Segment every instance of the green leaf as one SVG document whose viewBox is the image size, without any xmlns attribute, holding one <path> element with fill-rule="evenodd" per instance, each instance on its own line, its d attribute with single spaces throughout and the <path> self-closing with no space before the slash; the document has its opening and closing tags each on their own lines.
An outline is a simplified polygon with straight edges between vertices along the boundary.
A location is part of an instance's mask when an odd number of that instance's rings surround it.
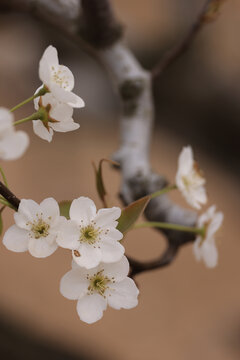
<svg viewBox="0 0 240 360">
<path fill-rule="evenodd" d="M 99 163 L 98 168 L 96 167 L 95 163 L 93 163 L 94 171 L 95 169 L 96 182 L 96 186 L 98 194 L 103 203 L 106 208 L 107 206 L 106 200 L 105 198 L 107 194 L 103 180 L 102 169 L 102 165 L 104 161 L 116 166 L 119 166 L 119 164 L 113 161 L 106 159 L 101 159 Z"/>
<path fill-rule="evenodd" d="M 132 203 L 123 209 L 120 217 L 118 221 L 118 225 L 117 228 L 120 232 L 124 233 L 132 227 L 137 220 L 138 218 L 144 210 L 146 206 L 150 199 L 150 196 L 146 196 Z"/>
<path fill-rule="evenodd" d="M 59 204 L 60 211 L 60 215 L 66 217 L 68 220 L 69 218 L 69 212 L 72 201 L 66 200 L 68 201 L 61 201 Z"/>
</svg>

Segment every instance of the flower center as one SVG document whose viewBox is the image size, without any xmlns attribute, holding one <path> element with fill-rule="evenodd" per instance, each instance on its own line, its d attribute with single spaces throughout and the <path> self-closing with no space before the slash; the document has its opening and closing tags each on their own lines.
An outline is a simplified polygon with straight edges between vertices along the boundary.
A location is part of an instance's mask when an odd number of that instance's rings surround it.
<svg viewBox="0 0 240 360">
<path fill-rule="evenodd" d="M 100 232 L 98 228 L 97 230 L 93 225 L 89 225 L 85 227 L 82 227 L 80 230 L 80 239 L 79 237 L 80 242 L 85 242 L 89 244 L 93 244 L 98 240 L 98 236 Z"/>
<path fill-rule="evenodd" d="M 53 65 L 52 67 L 52 79 L 56 84 L 65 89 L 68 88 L 69 85 L 68 80 L 66 74 L 64 74 L 64 70 L 58 69 L 60 68 L 56 69 Z"/>
<path fill-rule="evenodd" d="M 113 281 L 106 276 L 104 276 L 103 271 L 103 270 L 100 271 L 92 276 L 92 277 L 87 276 L 87 280 L 88 279 L 90 283 L 88 287 L 88 294 L 90 295 L 94 293 L 97 293 L 104 297 L 105 290 L 109 288 L 108 284 Z"/>
<path fill-rule="evenodd" d="M 35 239 L 39 239 L 41 237 L 47 237 L 49 235 L 49 231 L 50 225 L 45 222 L 41 219 L 37 220 L 39 221 L 33 223 L 31 230 L 34 235 Z"/>
</svg>

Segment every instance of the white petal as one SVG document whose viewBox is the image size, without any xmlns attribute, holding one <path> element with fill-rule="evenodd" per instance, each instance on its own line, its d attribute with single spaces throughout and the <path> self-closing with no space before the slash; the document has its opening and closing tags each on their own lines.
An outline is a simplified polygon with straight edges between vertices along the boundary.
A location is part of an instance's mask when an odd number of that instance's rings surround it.
<svg viewBox="0 0 240 360">
<path fill-rule="evenodd" d="M 56 200 L 52 198 L 47 198 L 40 203 L 40 208 L 42 212 L 42 216 L 44 220 L 51 223 L 51 226 L 54 226 L 59 219 L 60 213 L 59 206 Z"/>
<path fill-rule="evenodd" d="M 75 300 L 80 298 L 87 293 L 89 284 L 89 281 L 85 280 L 81 275 L 80 271 L 77 268 L 66 273 L 62 278 L 60 284 L 60 291 L 63 296 L 71 300 Z"/>
<path fill-rule="evenodd" d="M 0 146 L 1 152 L 3 152 L 2 158 L 5 160 L 14 160 L 20 158 L 23 154 L 27 148 L 29 144 L 29 138 L 27 134 L 25 132 L 21 131 L 15 131 L 17 132 L 13 132 L 0 141 Z"/>
<path fill-rule="evenodd" d="M 50 67 L 46 59 L 44 58 L 42 58 L 39 63 L 39 77 L 41 81 L 42 81 L 44 85 L 49 86 L 51 81 L 51 72 Z"/>
<path fill-rule="evenodd" d="M 30 238 L 28 246 L 28 249 L 31 255 L 38 258 L 43 258 L 49 256 L 56 251 L 56 250 L 58 246 L 55 240 L 56 239 L 56 235 L 52 234 L 50 234 L 46 237 L 40 237 L 39 239 L 31 238 Z"/>
<path fill-rule="evenodd" d="M 99 246 L 102 252 L 102 262 L 111 263 L 116 262 L 114 261 L 119 261 L 123 255 L 125 250 L 123 246 L 117 241 L 112 240 L 108 239 L 102 239 L 102 240 Z"/>
<path fill-rule="evenodd" d="M 192 201 L 198 205 L 199 207 L 197 208 L 200 208 L 199 204 L 206 204 L 207 200 L 207 197 L 205 187 L 201 186 L 200 186 L 193 189 L 192 188 L 191 198 L 192 196 Z"/>
<path fill-rule="evenodd" d="M 100 264 L 99 267 L 99 272 L 101 269 L 101 267 L 104 268 L 104 275 L 111 279 L 113 276 L 114 278 L 114 280 L 118 282 L 126 278 L 129 272 L 129 263 L 125 255 L 120 259 L 120 261 L 114 263 L 108 264 Z"/>
<path fill-rule="evenodd" d="M 29 228 L 27 227 L 26 226 L 26 222 L 32 221 L 35 219 L 36 215 L 41 213 L 40 206 L 34 201 L 30 199 L 22 199 L 20 202 L 18 210 L 19 211 L 14 214 L 14 218 L 17 225 L 24 228 Z"/>
<path fill-rule="evenodd" d="M 107 305 L 107 301 L 101 295 L 97 294 L 93 294 L 91 295 L 87 295 L 82 298 L 82 299 L 78 300 L 77 307 L 77 311 L 79 316 L 81 320 L 89 324 L 93 323 L 101 319 L 103 315 L 103 311 L 106 309 Z"/>
<path fill-rule="evenodd" d="M 138 303 L 138 299 L 137 299 L 139 292 L 134 281 L 128 277 L 123 280 L 110 285 L 110 290 L 109 288 L 108 293 L 112 296 L 108 296 L 108 303 L 112 308 L 117 309 L 117 310 L 122 308 L 129 309 L 135 307 Z"/>
<path fill-rule="evenodd" d="M 43 54 L 42 59 L 45 59 L 50 67 L 51 66 L 57 67 L 59 64 L 58 58 L 58 54 L 56 48 L 51 45 L 49 45 L 45 50 Z"/>
<path fill-rule="evenodd" d="M 15 212 L 14 215 L 14 219 L 17 226 L 22 229 L 29 230 L 31 229 L 31 225 L 29 224 L 28 223 L 29 220 L 28 217 L 18 212 Z"/>
<path fill-rule="evenodd" d="M 39 101 L 40 97 L 35 98 L 33 99 L 34 105 L 35 110 L 38 110 L 39 108 Z M 38 87 L 34 94 L 35 95 L 44 87 L 43 83 L 40 87 Z M 42 99 L 46 96 L 51 94 L 50 93 L 46 93 L 43 98 L 43 95 L 42 97 L 41 95 L 42 101 L 44 100 Z"/>
<path fill-rule="evenodd" d="M 73 258 L 78 265 L 86 268 L 89 269 L 93 268 L 99 265 L 100 261 L 101 261 L 102 255 L 101 251 L 97 247 L 93 247 L 93 245 L 85 244 L 81 244 L 77 250 L 80 254 L 80 256 L 75 256 L 74 251 L 72 252 Z"/>
<path fill-rule="evenodd" d="M 61 122 L 63 121 L 67 121 L 71 119 L 72 119 L 73 112 L 73 108 L 70 106 L 66 104 L 59 103 L 50 109 L 50 117 L 56 120 Z M 54 123 L 50 125 L 53 125 L 58 123 Z"/>
<path fill-rule="evenodd" d="M 73 250 L 79 247 L 79 228 L 75 223 L 75 222 L 65 219 L 66 220 L 62 220 L 59 229 L 57 240 L 56 240 L 59 246 L 65 248 Z"/>
<path fill-rule="evenodd" d="M 60 87 L 56 84 L 51 84 L 51 88 L 50 89 L 52 93 L 56 98 L 57 100 L 75 108 L 81 108 L 85 106 L 85 104 L 83 100 L 78 96 L 75 94 Z"/>
<path fill-rule="evenodd" d="M 16 252 L 23 252 L 27 251 L 28 247 L 28 233 L 26 230 L 20 229 L 18 226 L 14 225 L 8 229 L 4 235 L 3 239 L 3 243 L 7 249 Z"/>
<path fill-rule="evenodd" d="M 0 137 L 2 137 L 6 132 L 8 133 L 13 127 L 12 122 L 13 124 L 14 118 L 14 117 L 12 113 L 7 109 L 3 107 L 0 107 Z"/>
<path fill-rule="evenodd" d="M 60 87 L 69 92 L 73 89 L 74 85 L 74 77 L 71 71 L 68 67 L 63 65 L 59 65 L 56 69 L 52 71 L 52 80 L 54 84 L 54 81 L 56 85 Z M 56 73 L 57 71 L 57 81 L 55 81 Z"/>
<path fill-rule="evenodd" d="M 193 251 L 197 261 L 200 261 L 202 257 L 202 250 L 200 245 L 202 240 L 201 236 L 197 236 L 197 237 L 193 245 Z"/>
<path fill-rule="evenodd" d="M 50 45 L 44 52 L 42 58 L 40 59 L 39 66 L 39 77 L 42 81 L 42 82 L 48 86 L 49 86 L 51 79 L 51 69 L 53 65 L 57 70 L 57 68 L 59 63 L 58 62 L 57 50 L 52 46 Z"/>
<path fill-rule="evenodd" d="M 43 124 L 41 120 L 33 120 L 33 130 L 35 134 L 41 138 L 50 142 L 52 141 L 53 131 L 50 127 L 48 132 L 47 128 L 43 125 Z"/>
<path fill-rule="evenodd" d="M 185 173 L 186 175 L 192 170 L 193 164 L 193 152 L 191 147 L 189 146 L 183 148 L 179 156 L 178 163 L 179 170 L 183 176 Z"/>
<path fill-rule="evenodd" d="M 215 214 L 214 215 L 214 216 L 211 223 L 209 225 L 207 229 L 207 236 L 211 238 L 212 238 L 214 234 L 218 231 L 222 224 L 224 216 L 223 217 L 223 213 L 219 212 Z"/>
<path fill-rule="evenodd" d="M 80 126 L 79 124 L 74 122 L 73 119 L 68 120 L 70 121 L 64 121 L 56 123 L 51 123 L 51 126 L 54 131 L 63 132 L 73 131 L 78 129 Z"/>
<path fill-rule="evenodd" d="M 112 224 L 119 218 L 121 214 L 121 209 L 118 207 L 111 207 L 113 208 L 100 209 L 97 214 L 95 220 L 95 221 L 99 227 L 107 226 L 111 226 L 116 227 Z"/>
<path fill-rule="evenodd" d="M 107 232 L 106 234 L 104 233 L 104 237 L 105 239 L 118 240 L 118 241 L 122 239 L 123 238 L 123 234 L 118 230 L 114 228 L 110 227 L 111 228 L 103 228 L 103 232 Z"/>
<path fill-rule="evenodd" d="M 78 224 L 87 225 L 93 220 L 96 215 L 96 207 L 93 201 L 90 199 L 86 197 L 80 197 L 77 199 L 73 200 L 69 211 L 71 220 L 75 220 Z"/>
<path fill-rule="evenodd" d="M 216 266 L 217 265 L 218 257 L 218 252 L 216 246 L 214 242 L 209 242 L 205 241 L 202 246 L 202 256 L 205 263 L 207 267 L 212 268 Z"/>
</svg>

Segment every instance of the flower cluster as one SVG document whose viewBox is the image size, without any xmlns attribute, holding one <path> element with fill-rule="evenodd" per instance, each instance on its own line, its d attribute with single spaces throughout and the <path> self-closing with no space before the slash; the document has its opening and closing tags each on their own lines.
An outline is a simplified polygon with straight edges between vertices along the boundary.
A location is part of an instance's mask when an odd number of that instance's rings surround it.
<svg viewBox="0 0 240 360">
<path fill-rule="evenodd" d="M 120 208 L 116 207 L 97 210 L 93 201 L 86 197 L 81 197 L 72 201 L 69 214 L 70 220 L 60 215 L 59 204 L 52 198 L 46 199 L 39 204 L 32 200 L 21 200 L 18 210 L 14 215 L 15 224 L 7 230 L 3 238 L 3 244 L 10 250 L 17 252 L 29 251 L 32 256 L 42 258 L 51 255 L 59 246 L 68 249 L 72 250 L 73 259 L 72 270 L 62 277 L 60 288 L 61 293 L 69 299 L 78 300 L 77 309 L 80 319 L 88 323 L 92 323 L 100 319 L 108 305 L 116 309 L 124 308 L 129 309 L 137 305 L 138 290 L 133 280 L 128 277 L 129 267 L 128 261 L 124 254 L 124 248 L 119 242 L 123 236 L 121 232 L 116 229 L 121 212 Z"/>
<path fill-rule="evenodd" d="M 57 49 L 50 45 L 44 52 L 39 64 L 39 75 L 40 79 L 43 83 L 37 90 L 35 95 L 19 104 L 10 110 L 0 107 L 0 158 L 4 160 L 12 160 L 17 159 L 22 156 L 28 146 L 29 142 L 28 135 L 22 131 L 15 131 L 15 126 L 26 121 L 33 120 L 33 132 L 41 138 L 50 142 L 52 139 L 54 131 L 61 132 L 66 132 L 78 129 L 81 126 L 72 119 L 73 112 L 73 108 L 80 108 L 85 106 L 84 101 L 78 96 L 72 92 L 74 85 L 74 77 L 71 71 L 65 66 L 59 65 Z M 14 118 L 12 112 L 33 99 L 34 101 L 34 107 L 37 112 L 28 117 L 14 122 Z"/>
<path fill-rule="evenodd" d="M 178 170 L 176 176 L 176 185 L 187 202 L 196 209 L 200 209 L 202 204 L 203 205 L 207 203 L 207 198 L 205 186 L 206 181 L 196 162 L 194 161 L 192 148 L 189 145 L 188 147 L 184 147 L 180 154 L 178 161 Z M 198 261 L 202 259 L 205 262 L 206 266 L 211 268 L 217 266 L 218 253 L 216 248 L 214 235 L 219 229 L 223 221 L 223 214 L 220 212 L 216 212 L 216 206 L 211 206 L 205 213 L 199 216 L 197 223 L 197 227 L 203 230 L 201 234 L 197 236 L 193 247 L 195 256 Z"/>
<path fill-rule="evenodd" d="M 36 110 L 44 114 L 44 118 L 33 120 L 33 129 L 36 135 L 50 142 L 52 139 L 53 131 L 66 132 L 78 129 L 80 125 L 74 122 L 72 118 L 73 112 L 73 108 L 80 108 L 85 106 L 84 101 L 78 96 L 72 92 L 74 85 L 74 76 L 68 67 L 59 64 L 57 49 L 50 45 L 44 52 L 39 64 L 39 77 L 44 84 L 37 90 L 35 94 L 39 94 L 44 89 L 47 93 L 34 99 L 34 105 Z"/>
</svg>

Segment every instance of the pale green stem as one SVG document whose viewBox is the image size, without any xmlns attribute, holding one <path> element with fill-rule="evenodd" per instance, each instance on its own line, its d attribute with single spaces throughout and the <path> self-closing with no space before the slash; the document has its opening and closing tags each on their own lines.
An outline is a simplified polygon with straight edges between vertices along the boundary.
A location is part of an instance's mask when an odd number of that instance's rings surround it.
<svg viewBox="0 0 240 360">
<path fill-rule="evenodd" d="M 40 89 L 37 93 L 20 103 L 16 105 L 16 106 L 11 109 L 10 108 L 10 112 L 13 112 L 24 105 L 38 97 L 41 96 L 45 95 L 48 91 L 49 92 L 47 88 L 44 85 L 44 87 Z"/>
<path fill-rule="evenodd" d="M 4 206 L 8 206 L 10 208 L 15 210 L 16 212 L 16 208 L 9 203 L 8 201 L 1 197 L 0 198 L 0 203 L 4 205 Z"/>
<path fill-rule="evenodd" d="M 2 168 L 0 166 L 0 172 L 2 176 L 3 180 L 4 183 L 7 188 L 8 186 L 8 185 L 6 177 Z"/>
<path fill-rule="evenodd" d="M 39 112 L 34 113 L 31 115 L 25 118 L 18 120 L 12 124 L 15 126 L 21 124 L 28 121 L 41 119 L 42 117 L 42 111 L 37 111 Z"/>
<path fill-rule="evenodd" d="M 164 188 L 153 193 L 149 195 L 151 199 L 152 199 L 167 193 L 171 191 L 172 190 L 178 189 L 176 188 L 178 187 L 174 184 L 175 185 L 171 185 Z"/>
<path fill-rule="evenodd" d="M 190 232 L 198 234 L 202 236 L 204 236 L 205 229 L 203 228 L 198 228 L 185 226 L 177 224 L 168 223 L 156 222 L 142 222 L 144 223 L 139 223 L 134 225 L 132 229 L 137 228 L 151 227 L 155 227 L 165 229 L 175 230 L 187 232 Z"/>
</svg>

